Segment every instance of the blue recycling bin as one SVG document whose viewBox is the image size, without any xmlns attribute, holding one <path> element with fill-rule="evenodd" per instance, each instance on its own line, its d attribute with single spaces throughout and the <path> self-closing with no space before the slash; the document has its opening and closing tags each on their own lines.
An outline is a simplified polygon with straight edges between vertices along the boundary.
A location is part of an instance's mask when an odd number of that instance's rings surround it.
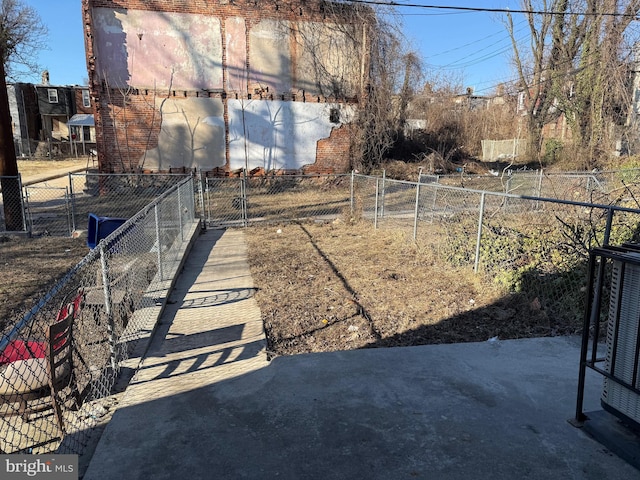
<svg viewBox="0 0 640 480">
<path fill-rule="evenodd" d="M 90 213 L 88 217 L 87 244 L 90 249 L 95 248 L 98 243 L 116 230 L 128 220 L 125 218 L 101 217 L 94 214 Z"/>
</svg>

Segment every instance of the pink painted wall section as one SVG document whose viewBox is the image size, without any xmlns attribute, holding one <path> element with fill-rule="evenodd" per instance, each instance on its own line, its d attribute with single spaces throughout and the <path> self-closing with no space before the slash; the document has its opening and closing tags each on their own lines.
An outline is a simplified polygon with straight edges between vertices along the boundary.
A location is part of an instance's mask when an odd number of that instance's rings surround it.
<svg viewBox="0 0 640 480">
<path fill-rule="evenodd" d="M 121 87 L 127 85 L 135 87 L 179 90 L 208 89 L 222 89 L 222 48 L 220 19 L 211 16 L 132 10 L 119 10 L 96 8 L 94 12 L 95 26 L 95 42 L 98 52 L 98 74 L 112 86 Z"/>
<path fill-rule="evenodd" d="M 247 88 L 247 77 L 246 66 L 247 56 L 246 25 L 244 19 L 239 17 L 227 18 L 225 23 L 226 37 L 226 49 L 227 71 L 228 84 L 227 89 L 231 92 L 246 92 Z"/>
<path fill-rule="evenodd" d="M 290 91 L 292 86 L 291 69 L 290 27 L 287 21 L 263 20 L 251 28 L 249 36 L 250 40 L 250 63 L 249 90 L 261 87 L 265 90 L 268 86 L 269 92 L 276 94 Z"/>
</svg>

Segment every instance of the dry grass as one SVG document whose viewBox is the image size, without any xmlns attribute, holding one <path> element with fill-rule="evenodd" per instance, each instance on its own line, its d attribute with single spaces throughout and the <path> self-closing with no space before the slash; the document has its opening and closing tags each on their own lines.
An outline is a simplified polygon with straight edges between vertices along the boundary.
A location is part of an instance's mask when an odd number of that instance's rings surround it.
<svg viewBox="0 0 640 480">
<path fill-rule="evenodd" d="M 483 341 L 493 337 L 515 338 L 550 335 L 554 327 L 538 306 L 515 296 L 507 296 L 466 269 L 460 270 L 439 263 L 431 249 L 417 244 L 404 234 L 394 230 L 374 230 L 370 224 L 364 222 L 353 224 L 339 221 L 331 223 L 257 227 L 246 229 L 252 275 L 258 291 L 256 297 L 262 312 L 270 351 L 275 355 L 354 349 L 373 346 L 406 346 L 423 344 Z"/>
<path fill-rule="evenodd" d="M 3 280 L 0 284 L 0 332 L 7 325 L 13 324 L 35 305 L 46 292 L 89 252 L 84 239 L 50 237 L 30 238 L 0 234 L 0 276 Z M 86 165 L 86 159 L 73 159 L 59 160 L 18 160 L 18 169 L 23 177 L 44 174 L 58 169 L 81 167 Z"/>
<path fill-rule="evenodd" d="M 342 220 L 329 223 L 318 223 L 259 226 L 246 228 L 252 274 L 258 291 L 256 297 L 262 312 L 270 351 L 275 355 L 354 349 L 373 346 L 405 346 L 436 343 L 483 341 L 495 336 L 505 339 L 573 333 L 569 330 L 560 331 L 537 305 L 516 296 L 506 296 L 496 287 L 483 281 L 468 269 L 456 269 L 437 260 L 437 254 L 432 248 L 413 242 L 409 236 L 396 230 L 382 229 L 376 230 L 367 222 L 347 223 Z M 4 236 L 0 245 L 0 275 L 7 280 L 0 287 L 0 319 L 4 322 L 14 322 L 33 305 L 74 265 L 88 252 L 84 239 L 46 237 L 29 239 Z"/>
<path fill-rule="evenodd" d="M 61 278 L 89 252 L 84 239 L 56 237 L 26 238 L 14 236 L 0 236 L 0 276 L 3 280 L 0 286 L 0 332 L 4 329 L 5 325 L 14 323 L 18 320 L 40 300 L 55 284 Z"/>
<path fill-rule="evenodd" d="M 572 333 L 573 324 L 559 329 L 537 304 L 516 296 L 505 295 L 496 287 L 483 281 L 468 269 L 456 269 L 439 261 L 434 242 L 415 243 L 407 234 L 391 229 L 374 230 L 369 222 L 334 221 L 330 223 L 317 223 L 259 226 L 246 229 L 253 277 L 258 289 L 256 297 L 261 308 L 270 350 L 276 355 L 361 348 L 371 346 L 404 346 L 421 344 L 484 341 L 492 337 L 515 338 Z M 0 238 L 0 274 L 5 280 L 0 287 L 0 322 L 14 322 L 33 305 L 74 265 L 88 252 L 84 239 L 43 237 L 31 239 L 5 236 Z M 47 161 L 45 166 L 59 168 L 60 162 Z M 328 192 L 324 192 L 324 197 L 316 202 L 327 201 Z"/>
<path fill-rule="evenodd" d="M 39 159 L 27 160 L 18 160 L 18 169 L 23 178 L 29 177 L 35 175 L 45 174 L 49 171 L 66 168 L 72 169 L 86 167 L 87 165 L 87 158 L 66 158 L 68 159 L 54 160 L 43 160 Z"/>
</svg>

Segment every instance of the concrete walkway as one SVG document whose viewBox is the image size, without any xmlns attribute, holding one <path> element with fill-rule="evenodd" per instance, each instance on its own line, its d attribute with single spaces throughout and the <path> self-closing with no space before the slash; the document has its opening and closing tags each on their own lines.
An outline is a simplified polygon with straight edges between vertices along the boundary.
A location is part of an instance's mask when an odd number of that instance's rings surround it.
<svg viewBox="0 0 640 480">
<path fill-rule="evenodd" d="M 260 313 L 253 296 L 253 285 L 246 259 L 246 245 L 242 231 L 208 231 L 197 240 L 145 359 L 103 435 L 85 475 L 85 480 L 172 479 L 402 479 L 623 479 L 640 478 L 639 472 L 566 421 L 574 415 L 580 345 L 577 338 L 557 338 L 366 350 L 281 357 L 267 363 Z M 592 376 L 587 383 L 587 408 L 597 408 L 602 382 Z"/>
</svg>

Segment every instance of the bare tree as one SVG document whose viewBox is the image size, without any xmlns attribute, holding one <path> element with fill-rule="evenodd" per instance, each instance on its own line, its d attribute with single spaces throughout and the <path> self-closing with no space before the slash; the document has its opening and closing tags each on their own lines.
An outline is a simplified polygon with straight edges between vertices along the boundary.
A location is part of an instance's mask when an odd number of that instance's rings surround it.
<svg viewBox="0 0 640 480">
<path fill-rule="evenodd" d="M 398 98 L 397 130 L 399 139 L 404 139 L 404 129 L 407 118 L 407 112 L 410 100 L 415 95 L 415 87 L 422 78 L 422 64 L 420 59 L 415 52 L 409 52 L 404 55 L 402 59 L 404 70 L 404 75 Z"/>
<path fill-rule="evenodd" d="M 39 73 L 40 66 L 37 61 L 39 51 L 46 48 L 45 41 L 48 31 L 35 9 L 27 5 L 21 0 L 0 0 L 0 43 L 4 50 L 0 58 L 5 66 L 6 75 L 12 79 L 22 75 Z"/>
<path fill-rule="evenodd" d="M 610 127 L 623 125 L 627 110 L 631 104 L 628 78 L 631 70 L 630 48 L 625 45 L 625 32 L 640 9 L 640 0 L 630 0 L 626 2 L 615 0 L 589 0 L 589 7 L 593 12 L 616 13 L 620 15 L 592 15 L 586 29 L 583 50 L 576 76 L 575 86 L 575 101 L 568 117 L 572 125 L 579 154 L 584 157 L 583 166 L 587 169 L 598 166 L 598 159 L 606 159 L 614 148 L 618 132 Z"/>
<path fill-rule="evenodd" d="M 307 66 L 313 73 L 320 95 L 339 101 L 357 99 L 357 115 L 352 124 L 351 147 L 352 168 L 367 171 L 379 164 L 393 145 L 402 128 L 409 98 L 420 75 L 420 63 L 416 54 L 407 51 L 401 39 L 399 21 L 392 8 L 340 2 L 322 2 L 324 21 L 301 29 L 293 24 L 294 36 L 308 57 Z"/>
<path fill-rule="evenodd" d="M 530 35 L 530 52 L 521 47 L 516 40 L 512 15 L 507 13 L 506 23 L 513 47 L 513 62 L 518 75 L 518 86 L 525 98 L 526 120 L 529 144 L 527 150 L 538 162 L 542 160 L 542 132 L 544 125 L 556 120 L 561 112 L 557 104 L 561 91 L 565 88 L 567 79 L 566 74 L 572 70 L 574 60 L 584 34 L 584 19 L 580 20 L 577 15 L 571 14 L 571 6 L 569 0 L 522 0 L 522 9 L 528 12 L 526 16 Z M 535 13 L 540 11 L 553 13 Z"/>
<path fill-rule="evenodd" d="M 22 214 L 22 199 L 18 178 L 18 170 L 10 118 L 6 80 L 6 72 L 16 73 L 21 65 L 31 73 L 37 72 L 36 56 L 35 52 L 41 48 L 46 29 L 43 25 L 34 9 L 17 0 L 2 0 L 0 4 L 0 155 L 0 185 L 2 191 L 5 219 L 5 224 L 7 231 L 15 231 L 24 229 L 24 220 Z"/>
<path fill-rule="evenodd" d="M 526 124 L 529 136 L 529 151 L 538 161 L 542 160 L 543 142 L 542 131 L 544 126 L 554 121 L 564 114 L 571 128 L 576 154 L 583 158 L 581 167 L 592 168 L 613 149 L 614 136 L 610 134 L 612 125 L 620 124 L 628 105 L 628 61 L 625 57 L 625 33 L 640 8 L 640 0 L 521 0 L 530 31 L 530 42 L 528 47 L 518 44 L 515 37 L 512 15 L 506 15 L 506 25 L 512 40 L 514 65 L 518 75 L 519 88 L 526 98 Z"/>
</svg>

